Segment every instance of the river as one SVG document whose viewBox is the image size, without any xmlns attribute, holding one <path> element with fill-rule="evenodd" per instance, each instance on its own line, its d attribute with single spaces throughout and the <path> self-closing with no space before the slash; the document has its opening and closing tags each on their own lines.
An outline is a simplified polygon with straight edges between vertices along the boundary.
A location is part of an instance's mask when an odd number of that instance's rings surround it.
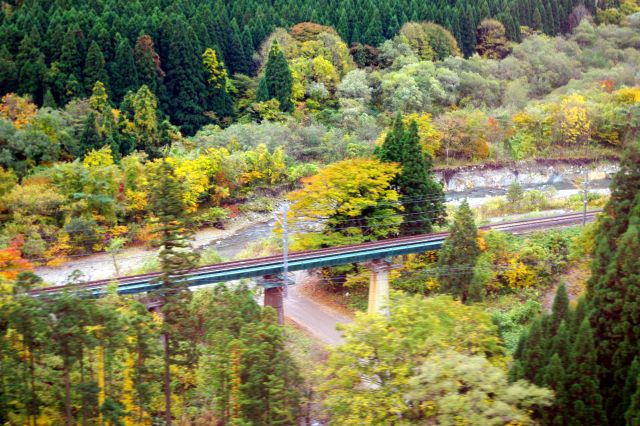
<svg viewBox="0 0 640 426">
<path fill-rule="evenodd" d="M 231 223 L 227 230 L 221 230 L 210 228 L 200 230 L 195 236 L 194 247 L 201 248 L 215 248 L 222 258 L 229 260 L 234 258 L 252 242 L 257 242 L 270 236 L 275 225 L 275 220 L 269 215 L 255 215 Z M 35 272 L 39 275 L 48 283 L 55 285 L 64 283 L 70 274 L 76 270 L 82 271 L 84 280 L 92 280 L 110 278 L 116 275 L 114 263 L 112 256 L 105 253 L 100 253 L 75 259 L 58 267 L 38 267 Z M 137 273 L 145 263 L 153 259 L 157 254 L 155 250 L 149 250 L 139 247 L 131 247 L 123 250 L 116 258 L 121 275 Z M 504 195 L 508 188 L 504 186 L 492 187 L 480 187 L 460 191 L 447 191 L 446 196 L 447 202 L 456 205 L 466 198 L 471 206 L 481 205 L 489 197 Z M 555 197 L 563 198 L 582 192 L 571 183 L 554 173 L 547 182 L 521 185 L 527 190 L 556 188 Z M 608 193 L 610 178 L 603 178 L 589 182 L 589 188 L 590 192 Z"/>
</svg>

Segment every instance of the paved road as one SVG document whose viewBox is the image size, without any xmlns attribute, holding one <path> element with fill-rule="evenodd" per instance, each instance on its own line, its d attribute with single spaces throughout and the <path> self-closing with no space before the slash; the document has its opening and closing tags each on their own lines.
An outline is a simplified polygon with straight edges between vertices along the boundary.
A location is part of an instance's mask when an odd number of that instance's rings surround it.
<svg viewBox="0 0 640 426">
<path fill-rule="evenodd" d="M 310 299 L 301 294 L 299 285 L 294 285 L 289 287 L 289 296 L 284 302 L 284 306 L 285 316 L 306 330 L 323 343 L 333 346 L 341 344 L 343 340 L 341 333 L 335 329 L 338 323 L 348 323 L 352 321 L 350 318 Z M 307 277 L 306 272 L 295 273 L 298 284 Z"/>
</svg>

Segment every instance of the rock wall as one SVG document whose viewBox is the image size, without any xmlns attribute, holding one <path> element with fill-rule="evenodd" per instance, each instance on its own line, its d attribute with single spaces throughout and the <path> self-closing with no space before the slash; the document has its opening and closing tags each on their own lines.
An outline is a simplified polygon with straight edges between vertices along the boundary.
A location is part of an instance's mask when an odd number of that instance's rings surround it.
<svg viewBox="0 0 640 426">
<path fill-rule="evenodd" d="M 590 181 L 608 180 L 616 173 L 619 168 L 618 162 L 613 161 L 585 164 L 581 164 L 574 162 L 552 161 L 537 161 L 533 162 L 524 162 L 506 165 L 489 165 L 467 166 L 454 169 L 444 169 L 436 170 L 436 174 L 440 180 L 445 183 L 445 191 L 456 192 L 467 191 L 480 188 L 506 188 L 515 180 L 525 187 L 549 184 L 560 184 L 564 182 L 568 183 L 577 178 L 582 179 L 585 167 L 588 171 Z"/>
</svg>

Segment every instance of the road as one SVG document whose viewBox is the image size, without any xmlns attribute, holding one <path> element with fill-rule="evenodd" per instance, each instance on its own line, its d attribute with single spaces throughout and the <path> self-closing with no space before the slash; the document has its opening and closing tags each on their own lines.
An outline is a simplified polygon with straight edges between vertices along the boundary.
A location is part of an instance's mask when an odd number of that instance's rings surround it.
<svg viewBox="0 0 640 426">
<path fill-rule="evenodd" d="M 321 342 L 328 345 L 335 346 L 343 343 L 342 333 L 335 329 L 338 323 L 350 323 L 352 319 L 301 294 L 301 285 L 297 284 L 289 287 L 289 291 L 288 298 L 284 300 L 284 306 L 285 316 L 300 326 Z M 296 282 L 301 283 L 309 276 L 303 271 L 296 273 Z"/>
</svg>

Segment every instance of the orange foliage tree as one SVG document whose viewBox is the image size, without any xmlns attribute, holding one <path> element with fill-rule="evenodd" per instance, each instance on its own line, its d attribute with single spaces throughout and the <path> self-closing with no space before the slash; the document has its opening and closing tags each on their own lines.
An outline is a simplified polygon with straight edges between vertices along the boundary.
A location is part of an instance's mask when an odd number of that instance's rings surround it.
<svg viewBox="0 0 640 426">
<path fill-rule="evenodd" d="M 23 241 L 19 236 L 18 238 L 14 239 L 9 247 L 0 250 L 0 277 L 9 280 L 14 280 L 22 272 L 29 272 L 33 271 L 33 267 L 29 261 L 22 258 L 21 246 Z"/>
<path fill-rule="evenodd" d="M 1 98 L 0 105 L 0 117 L 4 118 L 12 122 L 17 129 L 20 129 L 30 122 L 35 117 L 37 109 L 36 105 L 27 97 L 22 97 L 14 93 L 10 93 Z"/>
</svg>

